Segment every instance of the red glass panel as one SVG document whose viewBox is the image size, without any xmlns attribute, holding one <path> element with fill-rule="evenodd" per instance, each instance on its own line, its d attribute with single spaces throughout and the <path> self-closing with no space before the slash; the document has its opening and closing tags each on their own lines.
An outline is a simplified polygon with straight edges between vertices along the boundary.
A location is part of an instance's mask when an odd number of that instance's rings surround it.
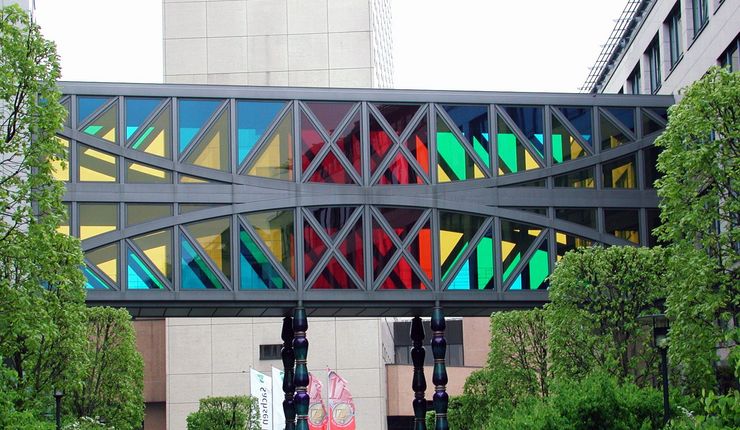
<svg viewBox="0 0 740 430">
<path fill-rule="evenodd" d="M 312 271 L 326 250 L 326 246 L 320 237 L 312 227 L 308 223 L 304 223 L 304 253 L 305 251 L 304 265 L 305 273 L 307 277 Z"/>
<path fill-rule="evenodd" d="M 380 125 L 373 115 L 370 115 L 370 153 L 371 171 L 374 172 L 385 156 L 393 144 L 391 139 Z"/>
<path fill-rule="evenodd" d="M 397 135 L 401 135 L 413 117 L 419 109 L 420 105 L 414 104 L 390 105 L 392 104 L 375 104 L 375 106 L 382 114 L 389 124 L 395 131 Z"/>
<path fill-rule="evenodd" d="M 425 120 L 422 120 L 415 130 L 406 141 L 406 145 L 425 173 L 429 174 L 429 161 L 428 140 L 427 125 Z"/>
<path fill-rule="evenodd" d="M 361 143 L 360 120 L 359 112 L 356 114 L 342 131 L 336 141 L 337 145 L 343 153 L 352 164 L 358 173 L 362 173 L 361 160 Z"/>
<path fill-rule="evenodd" d="M 324 229 L 330 237 L 333 237 L 341 228 L 345 226 L 347 222 L 354 212 L 356 208 L 354 207 L 348 207 L 316 207 L 310 209 L 311 213 L 318 222 Z"/>
<path fill-rule="evenodd" d="M 318 278 L 317 278 L 312 287 L 314 289 L 357 289 L 356 284 L 351 279 L 343 267 L 332 257 Z"/>
<path fill-rule="evenodd" d="M 381 177 L 379 183 L 380 185 L 401 184 L 422 184 L 424 183 L 422 179 L 413 168 L 405 157 L 401 152 L 398 152 L 395 157 Z"/>
<path fill-rule="evenodd" d="M 431 230 L 429 221 L 427 221 L 407 249 L 417 260 L 421 268 L 431 281 L 433 275 L 432 244 L 431 240 L 432 240 Z"/>
<path fill-rule="evenodd" d="M 348 112 L 353 104 L 344 102 L 308 102 L 306 104 L 327 132 L 331 135 Z"/>
<path fill-rule="evenodd" d="M 319 165 L 310 178 L 310 182 L 345 184 L 355 184 L 355 182 L 342 165 L 332 151 L 328 151 Z"/>
<path fill-rule="evenodd" d="M 391 227 L 402 241 L 404 239 L 410 230 L 423 214 L 423 210 L 404 208 L 385 207 L 379 209 Z"/>
<path fill-rule="evenodd" d="M 304 172 L 308 167 L 312 160 L 313 161 L 317 154 L 324 145 L 324 141 L 320 134 L 313 125 L 306 115 L 302 112 L 301 119 L 301 134 L 302 156 L 302 165 Z"/>
<path fill-rule="evenodd" d="M 404 257 L 401 257 L 396 265 L 385 280 L 380 287 L 381 290 L 397 289 L 417 289 L 422 290 L 426 289 L 426 285 L 421 280 L 411 267 Z"/>
<path fill-rule="evenodd" d="M 373 228 L 372 232 L 373 244 L 373 267 L 376 278 L 378 275 L 386 265 L 396 250 L 395 246 L 387 234 L 375 220 L 373 220 Z"/>
<path fill-rule="evenodd" d="M 353 268 L 360 278 L 364 278 L 363 240 L 362 218 L 360 218 L 349 233 L 349 234 L 339 248 L 342 254 Z"/>
</svg>

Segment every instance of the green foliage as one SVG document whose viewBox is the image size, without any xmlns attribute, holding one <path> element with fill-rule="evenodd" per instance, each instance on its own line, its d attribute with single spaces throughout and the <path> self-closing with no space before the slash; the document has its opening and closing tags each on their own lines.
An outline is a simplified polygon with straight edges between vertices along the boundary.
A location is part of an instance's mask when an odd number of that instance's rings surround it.
<svg viewBox="0 0 740 430">
<path fill-rule="evenodd" d="M 65 153 L 55 134 L 62 124 L 66 112 L 60 104 L 56 81 L 60 76 L 59 63 L 54 44 L 44 39 L 39 29 L 18 6 L 10 6 L 0 10 L 0 107 L 0 189 L 0 356 L 2 364 L 0 375 L 0 395 L 6 401 L 0 402 L 0 417 L 31 413 L 37 415 L 51 411 L 53 388 L 60 388 L 66 391 L 79 379 L 85 341 L 84 326 L 85 316 L 83 280 L 79 267 L 83 262 L 78 240 L 55 231 L 66 213 L 61 202 L 64 186 L 53 179 L 49 160 L 63 158 Z"/>
<path fill-rule="evenodd" d="M 659 380 L 657 351 L 651 344 L 651 331 L 637 320 L 640 316 L 657 313 L 656 305 L 664 297 L 669 279 L 666 273 L 668 253 L 660 248 L 613 247 L 604 248 L 598 247 L 584 248 L 567 253 L 559 263 L 551 277 L 550 301 L 545 311 L 548 328 L 553 373 L 557 376 L 579 378 L 596 369 L 601 369 L 622 380 L 634 382 L 641 386 Z"/>
<path fill-rule="evenodd" d="M 711 392 L 702 399 L 702 407 L 704 414 L 694 416 L 691 412 L 686 411 L 679 417 L 673 420 L 669 428 L 672 430 L 686 430 L 690 429 L 713 430 L 735 429 L 740 428 L 740 392 L 735 391 L 723 396 L 718 396 Z"/>
<path fill-rule="evenodd" d="M 256 398 L 248 396 L 229 396 L 227 397 L 210 397 L 200 400 L 199 410 L 190 414 L 187 418 L 187 430 L 260 430 L 259 411 L 258 403 Z"/>
<path fill-rule="evenodd" d="M 81 384 L 75 387 L 65 397 L 66 408 L 75 417 L 103 417 L 108 425 L 120 430 L 139 429 L 144 417 L 143 378 L 143 360 L 136 348 L 135 333 L 130 316 L 126 310 L 103 307 L 87 308 L 88 325 L 88 345 L 86 349 L 85 373 Z"/>
<path fill-rule="evenodd" d="M 63 427 L 63 430 L 115 430 L 115 427 L 111 427 L 106 424 L 101 422 L 98 418 L 85 417 L 81 417 L 68 424 Z"/>
</svg>

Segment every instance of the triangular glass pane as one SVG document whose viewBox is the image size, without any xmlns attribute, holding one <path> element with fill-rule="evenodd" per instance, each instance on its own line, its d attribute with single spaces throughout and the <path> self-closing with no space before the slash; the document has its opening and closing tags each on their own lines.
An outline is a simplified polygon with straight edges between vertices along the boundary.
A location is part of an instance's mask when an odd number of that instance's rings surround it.
<svg viewBox="0 0 740 430">
<path fill-rule="evenodd" d="M 595 188 L 594 173 L 593 167 L 584 169 L 557 176 L 554 179 L 554 183 L 555 187 L 582 188 Z"/>
<path fill-rule="evenodd" d="M 652 113 L 653 113 L 660 118 L 662 118 L 664 122 L 668 123 L 668 112 L 667 108 L 649 108 L 648 110 Z"/>
<path fill-rule="evenodd" d="M 439 213 L 440 237 L 440 254 L 441 272 L 444 280 L 449 275 L 452 268 L 469 246 L 472 239 L 484 223 L 485 218 L 461 213 L 440 211 Z"/>
<path fill-rule="evenodd" d="M 195 239 L 210 258 L 217 268 L 229 279 L 231 279 L 231 262 L 230 255 L 231 249 L 230 218 L 224 217 L 185 225 L 186 230 Z"/>
<path fill-rule="evenodd" d="M 309 208 L 310 212 L 316 220 L 323 228 L 326 233 L 332 238 L 334 237 L 336 233 L 344 227 L 355 212 L 356 207 L 346 206 L 337 206 L 333 207 L 319 207 Z"/>
<path fill-rule="evenodd" d="M 503 280 L 506 282 L 523 256 L 534 242 L 541 232 L 541 228 L 532 225 L 522 224 L 506 220 L 501 220 L 501 239 L 502 253 L 501 257 L 503 272 Z"/>
<path fill-rule="evenodd" d="M 346 116 L 353 104 L 354 103 L 342 102 L 307 102 L 306 104 L 314 115 L 319 121 L 324 130 L 330 135 L 335 131 L 342 119 Z"/>
<path fill-rule="evenodd" d="M 102 273 L 108 277 L 114 283 L 118 283 L 118 265 L 119 251 L 118 244 L 116 243 L 87 251 L 84 257 Z"/>
<path fill-rule="evenodd" d="M 83 132 L 90 135 L 95 136 L 104 140 L 114 143 L 118 142 L 117 124 L 118 120 L 118 103 L 114 103 L 112 105 L 83 127 Z"/>
<path fill-rule="evenodd" d="M 230 171 L 230 138 L 229 140 L 230 129 L 229 110 L 227 109 L 222 112 L 217 120 L 208 129 L 194 146 L 183 162 L 199 166 L 224 171 Z"/>
<path fill-rule="evenodd" d="M 359 289 L 355 283 L 349 276 L 343 267 L 338 262 L 333 256 L 310 288 L 315 289 Z"/>
<path fill-rule="evenodd" d="M 293 115 L 289 111 L 283 118 L 277 127 L 267 139 L 260 151 L 252 162 L 247 172 L 248 175 L 264 177 L 275 179 L 288 180 L 293 180 L 293 135 L 292 131 L 293 125 Z"/>
<path fill-rule="evenodd" d="M 614 148 L 631 141 L 632 139 L 624 133 L 616 126 L 606 116 L 602 114 L 600 118 L 601 146 L 603 150 Z"/>
<path fill-rule="evenodd" d="M 245 229 L 240 228 L 240 289 L 245 290 L 276 289 L 287 289 L 285 281 L 262 250 L 259 247 L 256 242 Z"/>
<path fill-rule="evenodd" d="M 498 130 L 497 139 L 498 143 L 499 175 L 511 174 L 540 168 L 540 165 L 536 162 L 534 157 L 530 152 L 519 140 L 512 130 L 500 116 L 498 119 Z"/>
<path fill-rule="evenodd" d="M 405 143 L 407 147 L 419 165 L 426 174 L 429 174 L 430 169 L 429 167 L 430 163 L 429 154 L 427 125 L 425 120 L 422 120 L 418 125 L 414 132 L 408 137 Z"/>
<path fill-rule="evenodd" d="M 437 141 L 438 163 L 437 170 L 439 183 L 485 178 L 484 174 L 467 151 L 462 143 L 451 130 L 441 116 L 437 116 Z"/>
<path fill-rule="evenodd" d="M 168 217 L 173 216 L 173 209 L 171 204 L 158 204 L 144 203 L 140 204 L 134 203 L 128 203 L 126 206 L 126 227 Z"/>
<path fill-rule="evenodd" d="M 86 96 L 77 96 L 77 103 L 78 107 L 77 112 L 77 124 L 79 128 L 88 118 L 91 115 L 112 99 L 109 97 L 98 97 L 94 96 L 90 97 Z"/>
<path fill-rule="evenodd" d="M 541 157 L 544 156 L 544 116 L 542 107 L 524 106 L 508 106 L 503 108 L 509 116 L 524 135 L 530 141 Z"/>
<path fill-rule="evenodd" d="M 370 156 L 371 170 L 373 173 L 385 157 L 389 150 L 393 145 L 393 141 L 381 126 L 375 117 L 371 113 L 370 118 Z"/>
<path fill-rule="evenodd" d="M 552 115 L 552 156 L 555 163 L 560 163 L 586 156 L 588 155 L 576 137 L 559 121 L 555 115 Z"/>
<path fill-rule="evenodd" d="M 528 290 L 547 289 L 549 285 L 548 277 L 550 273 L 549 265 L 548 246 L 548 241 L 544 240 L 520 271 L 509 288 L 509 290 Z"/>
<path fill-rule="evenodd" d="M 141 98 L 127 97 L 125 100 L 125 126 L 126 140 L 129 140 L 143 124 L 144 122 L 160 104 L 163 99 L 157 98 Z"/>
<path fill-rule="evenodd" d="M 420 105 L 416 104 L 373 104 L 380 112 L 397 135 L 400 136 L 406 128 L 416 113 L 419 109 Z"/>
<path fill-rule="evenodd" d="M 462 266 L 449 285 L 446 289 L 453 290 L 482 290 L 494 288 L 494 245 L 490 228 L 482 238 L 469 257 Z"/>
<path fill-rule="evenodd" d="M 556 241 L 557 259 L 558 261 L 563 257 L 566 252 L 583 247 L 589 247 L 593 245 L 593 241 L 580 237 L 557 231 L 555 235 Z"/>
<path fill-rule="evenodd" d="M 168 104 L 157 116 L 157 117 L 144 128 L 142 132 L 134 137 L 131 144 L 132 149 L 144 152 L 150 154 L 166 158 L 171 158 L 171 106 Z"/>
<path fill-rule="evenodd" d="M 425 290 L 427 289 L 426 285 L 422 281 L 405 258 L 402 255 L 397 264 L 389 274 L 381 285 L 379 289 L 384 290 L 409 289 L 420 290 Z"/>
<path fill-rule="evenodd" d="M 128 266 L 127 271 L 127 289 L 131 290 L 136 289 L 165 289 L 164 285 L 135 252 L 129 247 L 127 247 Z"/>
<path fill-rule="evenodd" d="M 407 208 L 387 207 L 381 207 L 379 210 L 388 223 L 401 240 L 403 241 L 407 235 L 422 215 L 424 210 Z"/>
<path fill-rule="evenodd" d="M 362 173 L 361 139 L 360 116 L 358 111 L 338 136 L 336 142 L 337 145 L 354 167 L 357 173 Z"/>
<path fill-rule="evenodd" d="M 87 267 L 85 266 L 83 270 L 84 275 L 86 280 L 85 287 L 87 289 L 104 290 L 113 289 L 109 284 Z"/>
<path fill-rule="evenodd" d="M 430 280 L 433 279 L 433 274 L 434 266 L 432 252 L 432 234 L 429 220 L 424 224 L 407 248 L 407 250 L 416 260 L 419 264 L 420 267 Z"/>
<path fill-rule="evenodd" d="M 148 259 L 152 266 L 158 270 L 164 278 L 172 280 L 173 252 L 173 239 L 172 228 L 165 229 L 132 238 L 132 240 L 144 256 Z"/>
<path fill-rule="evenodd" d="M 127 183 L 144 184 L 172 184 L 172 174 L 170 171 L 157 168 L 141 163 L 126 161 L 125 182 Z"/>
<path fill-rule="evenodd" d="M 401 151 L 398 151 L 395 156 L 392 162 L 390 163 L 378 182 L 381 185 L 415 184 L 423 184 L 424 182 L 421 176 L 416 171 L 411 164 L 406 158 Z"/>
<path fill-rule="evenodd" d="M 363 231 L 362 217 L 356 221 L 356 222 L 345 239 L 339 247 L 340 252 L 360 278 L 364 279 L 365 272 L 364 274 Z"/>
<path fill-rule="evenodd" d="M 635 131 L 635 115 L 634 108 L 618 107 L 607 107 L 605 109 L 621 122 L 624 126 L 634 133 Z"/>
<path fill-rule="evenodd" d="M 373 269 L 375 278 L 377 278 L 380 273 L 394 254 L 397 249 L 393 242 L 386 232 L 375 219 L 373 219 L 372 232 L 373 254 Z"/>
<path fill-rule="evenodd" d="M 457 128 L 485 164 L 487 168 L 490 168 L 490 140 L 488 110 L 488 106 L 482 105 L 442 105 L 446 112 L 450 117 Z"/>
<path fill-rule="evenodd" d="M 643 111 L 641 114 L 642 120 L 642 132 L 643 136 L 645 136 L 664 129 L 664 126 L 660 124 L 655 120 Z"/>
<path fill-rule="evenodd" d="M 309 180 L 310 182 L 344 184 L 357 184 L 354 180 L 347 172 L 332 150 L 330 150 L 324 157 L 317 168 L 311 176 Z"/>
<path fill-rule="evenodd" d="M 181 250 L 181 289 L 223 289 L 224 286 L 202 257 L 196 252 L 195 248 L 182 233 L 180 238 Z"/>
<path fill-rule="evenodd" d="M 70 117 L 71 107 L 71 101 L 69 97 L 65 98 L 61 103 L 64 108 L 65 108 L 66 112 L 65 118 L 63 123 L 64 127 L 71 127 L 71 121 Z"/>
<path fill-rule="evenodd" d="M 285 105 L 285 102 L 263 101 L 236 101 L 236 110 L 238 153 L 238 163 L 241 164 L 247 157 L 265 131 Z"/>
<path fill-rule="evenodd" d="M 306 277 L 308 277 L 316 266 L 327 249 L 326 245 L 319 235 L 308 223 L 304 223 L 304 269 Z"/>
<path fill-rule="evenodd" d="M 562 114 L 578 132 L 581 136 L 588 144 L 592 144 L 593 135 L 592 116 L 592 108 L 580 107 L 559 107 L 558 109 Z"/>
<path fill-rule="evenodd" d="M 267 249 L 269 249 L 278 262 L 280 262 L 291 277 L 295 278 L 295 269 L 294 260 L 295 252 L 294 229 L 294 214 L 293 210 L 283 210 L 279 211 L 272 211 L 247 214 L 246 218 L 249 223 L 255 230 Z"/>
<path fill-rule="evenodd" d="M 301 162 L 303 171 L 307 170 L 310 164 L 315 158 L 323 147 L 325 142 L 321 135 L 305 113 L 301 113 L 301 141 L 302 155 Z"/>
<path fill-rule="evenodd" d="M 206 123 L 211 116 L 215 113 L 217 108 L 222 104 L 222 100 L 196 99 L 191 100 L 185 99 L 181 99 L 178 103 L 179 129 L 179 152 L 182 153 Z"/>
</svg>

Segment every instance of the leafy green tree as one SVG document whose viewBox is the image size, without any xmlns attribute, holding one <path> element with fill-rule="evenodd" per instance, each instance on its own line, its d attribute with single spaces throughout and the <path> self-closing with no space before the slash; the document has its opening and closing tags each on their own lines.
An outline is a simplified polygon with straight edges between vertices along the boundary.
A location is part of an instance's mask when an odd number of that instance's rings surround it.
<svg viewBox="0 0 740 430">
<path fill-rule="evenodd" d="M 199 410 L 190 414 L 187 418 L 187 430 L 260 430 L 259 407 L 256 398 L 249 396 L 229 396 L 227 397 L 210 397 L 200 400 Z"/>
<path fill-rule="evenodd" d="M 74 417 L 99 417 L 104 418 L 105 423 L 116 429 L 139 429 L 144 417 L 143 380 L 143 360 L 136 348 L 135 331 L 127 310 L 104 307 L 93 307 L 87 309 L 88 323 L 88 346 L 86 350 L 85 373 L 81 384 L 75 387 L 66 396 L 67 408 Z"/>
<path fill-rule="evenodd" d="M 730 73 L 727 69 L 711 68 L 704 77 L 687 88 L 680 102 L 669 110 L 669 121 L 665 131 L 655 142 L 663 150 L 658 159 L 658 169 L 664 176 L 656 182 L 660 201 L 662 226 L 657 230 L 662 240 L 672 243 L 677 250 L 671 262 L 671 270 L 677 275 L 668 292 L 667 309 L 671 322 L 671 337 L 670 352 L 672 360 L 680 362 L 685 379 L 696 394 L 715 385 L 714 363 L 718 361 L 717 346 L 723 346 L 735 350 L 739 339 L 738 322 L 740 307 L 740 214 L 740 200 L 738 196 L 740 180 L 740 73 Z"/>
<path fill-rule="evenodd" d="M 17 413 L 46 413 L 52 410 L 54 388 L 69 389 L 79 379 L 85 341 L 84 332 L 85 313 L 83 279 L 79 268 L 83 261 L 78 240 L 55 231 L 66 213 L 61 201 L 64 186 L 53 179 L 50 161 L 64 159 L 64 149 L 55 136 L 65 117 L 65 110 L 60 104 L 56 82 L 60 75 L 59 63 L 54 44 L 43 38 L 37 25 L 17 5 L 0 9 L 0 361 L 0 396 L 9 400 L 0 404 L 0 418 Z"/>
<path fill-rule="evenodd" d="M 622 380 L 633 381 L 639 385 L 654 384 L 658 379 L 658 359 L 656 349 L 650 346 L 651 332 L 637 320 L 640 316 L 657 312 L 656 304 L 663 300 L 669 278 L 666 272 L 668 253 L 661 248 L 614 247 L 597 247 L 583 248 L 567 253 L 557 266 L 551 277 L 549 296 L 551 303 L 545 306 L 553 373 L 557 376 L 579 378 L 596 369 L 601 369 Z"/>
</svg>

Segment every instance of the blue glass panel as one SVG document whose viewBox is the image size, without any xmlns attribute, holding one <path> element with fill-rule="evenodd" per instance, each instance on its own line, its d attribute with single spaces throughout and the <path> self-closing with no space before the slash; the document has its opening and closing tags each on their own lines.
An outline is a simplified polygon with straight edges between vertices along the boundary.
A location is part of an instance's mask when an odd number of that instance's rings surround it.
<svg viewBox="0 0 740 430">
<path fill-rule="evenodd" d="M 223 286 L 213 271 L 207 265 L 202 257 L 198 254 L 193 246 L 188 241 L 182 234 L 180 239 L 181 245 L 181 289 L 223 289 Z"/>
<path fill-rule="evenodd" d="M 240 289 L 282 289 L 286 288 L 283 279 L 262 250 L 259 247 L 256 242 L 244 229 L 240 229 L 240 256 L 241 278 Z"/>
<path fill-rule="evenodd" d="M 164 285 L 162 283 L 138 256 L 129 247 L 128 252 L 127 289 L 164 289 Z"/>
<path fill-rule="evenodd" d="M 86 279 L 85 287 L 88 289 L 111 289 L 111 287 L 99 277 L 91 270 L 87 267 L 84 267 L 83 272 Z"/>
<path fill-rule="evenodd" d="M 542 157 L 544 154 L 544 127 L 543 108 L 539 107 L 517 107 L 509 106 L 504 108 L 507 114 L 509 115 L 516 125 L 530 141 Z"/>
<path fill-rule="evenodd" d="M 179 151 L 181 152 L 185 149 L 195 136 L 202 128 L 218 107 L 222 102 L 219 100 L 179 100 Z"/>
<path fill-rule="evenodd" d="M 144 120 L 149 116 L 160 103 L 162 99 L 154 98 L 125 98 L 125 115 L 126 139 L 128 139 L 137 131 L 139 127 L 143 125 Z"/>
<path fill-rule="evenodd" d="M 454 123 L 460 131 L 467 139 L 475 151 L 489 168 L 490 166 L 490 155 L 489 126 L 488 107 L 483 105 L 444 105 L 443 107 Z"/>
<path fill-rule="evenodd" d="M 588 144 L 591 144 L 593 132 L 592 123 L 592 108 L 574 107 L 560 107 L 559 110 L 565 117 L 576 129 Z"/>
<path fill-rule="evenodd" d="M 605 109 L 620 121 L 620 122 L 634 133 L 635 129 L 635 112 L 633 108 L 609 107 Z"/>
<path fill-rule="evenodd" d="M 108 97 L 87 97 L 81 96 L 77 98 L 78 105 L 77 114 L 77 122 L 78 126 L 82 124 L 92 113 L 101 107 L 111 99 Z"/>
<path fill-rule="evenodd" d="M 237 104 L 237 130 L 238 152 L 238 161 L 240 165 L 246 157 L 276 116 L 284 106 L 285 102 L 238 101 Z"/>
</svg>

